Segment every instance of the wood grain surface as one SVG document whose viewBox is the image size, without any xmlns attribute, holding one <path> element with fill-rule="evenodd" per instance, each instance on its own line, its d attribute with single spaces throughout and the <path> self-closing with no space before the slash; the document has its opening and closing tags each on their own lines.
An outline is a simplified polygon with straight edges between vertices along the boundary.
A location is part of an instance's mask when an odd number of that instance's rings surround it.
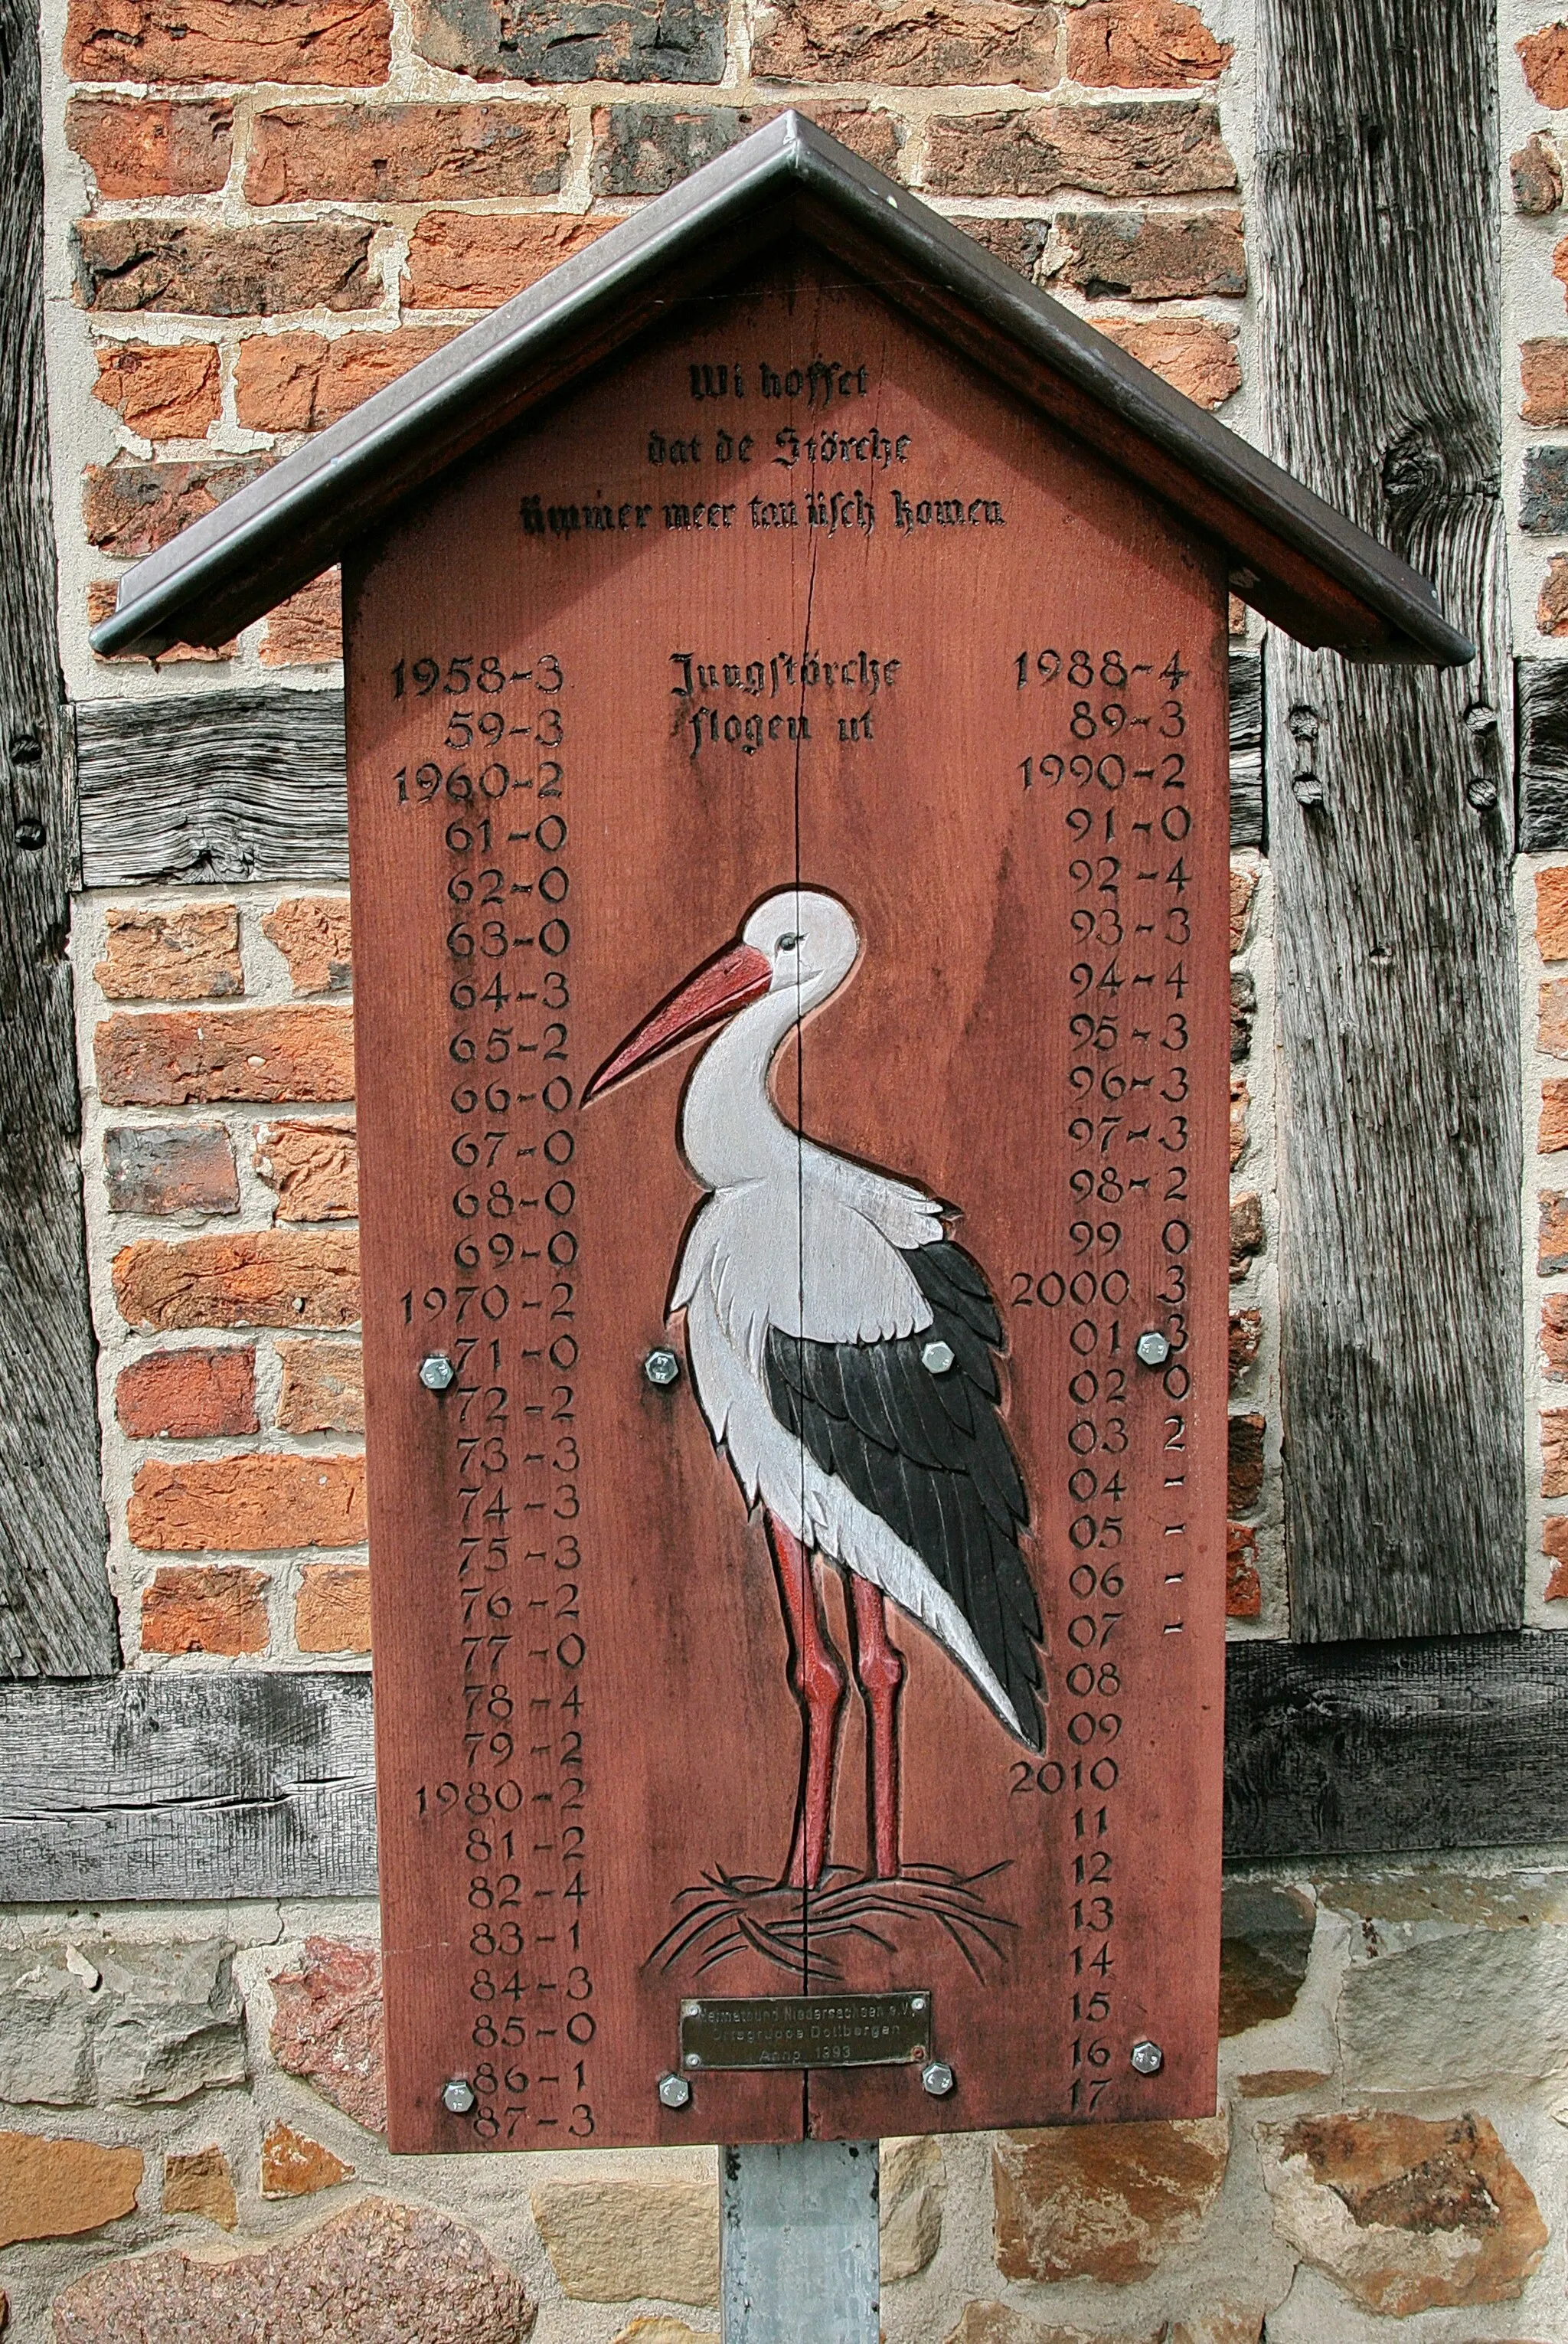
<svg viewBox="0 0 1568 2344">
<path fill-rule="evenodd" d="M 118 1668 L 117 1624 L 105 1565 L 106 1530 L 100 1491 L 94 1339 L 89 1317 L 77 1142 L 79 1125 L 71 979 L 65 955 L 75 854 L 69 711 L 65 702 L 55 637 L 56 593 L 44 359 L 42 126 L 36 19 L 29 9 L 4 0 L 0 19 L 4 76 L 0 105 L 0 322 L 5 353 L 0 384 L 0 884 L 5 908 L 0 941 L 0 1677 L 83 1677 Z"/>
<path fill-rule="evenodd" d="M 1213 2107 L 1222 1685 L 1227 970 L 1226 595 L 1221 557 L 844 276 L 805 264 L 750 294 L 691 311 L 554 418 L 486 455 L 345 574 L 383 1908 L 394 2146 L 422 2149 L 882 2135 L 1078 2117 L 1204 2114 Z M 671 1274 L 699 1194 L 676 1142 L 689 1051 L 585 1109 L 581 1086 L 635 1026 L 771 893 L 798 884 L 837 895 L 859 930 L 859 964 L 776 1069 L 774 1096 L 812 1138 L 941 1198 L 1003 1310 L 1005 1420 L 1030 1495 L 1029 1564 L 1047 1623 L 1046 1755 L 1024 1748 L 934 1639 L 898 1611 L 904 1800 L 899 1876 L 870 1878 L 865 1735 L 850 1686 L 821 1888 L 785 1887 L 802 1731 L 766 1539 L 695 1405 L 689 1378 L 656 1390 L 641 1362 L 670 1338 Z M 955 2093 L 932 2100 L 913 2069 L 706 2076 L 683 2112 L 658 2106 L 682 1996 L 795 1992 L 779 1937 L 804 1945 L 808 1991 L 927 1986 Z M 827 1633 L 849 1659 L 845 1594 L 826 1571 Z M 1179 1349 L 1161 1368 L 1136 1364 L 1137 1334 L 1161 1327 Z M 450 2075 L 476 2076 L 477 2119 L 439 2107 Z M 444 1395 L 420 1387 L 419 1359 L 439 1349 L 458 1369 Z M 1130 2045 L 1147 2035 L 1164 2047 L 1158 2076 L 1133 2074 Z M 699 1901 L 729 1918 L 693 1935 Z"/>
<path fill-rule="evenodd" d="M 1433 581 L 1442 607 L 1482 647 L 1477 665 L 1447 672 L 1352 665 L 1275 638 L 1269 659 L 1270 834 L 1276 879 L 1283 1127 L 1282 1346 L 1292 1634 L 1309 1641 L 1495 1630 L 1522 1618 L 1524 1553 L 1517 989 L 1512 889 L 1512 722 L 1500 492 L 1495 17 L 1475 0 L 1446 12 L 1439 43 L 1418 0 L 1267 0 L 1260 15 L 1260 351 L 1275 457 Z"/>
<path fill-rule="evenodd" d="M 180 884 L 344 882 L 347 874 L 347 818 L 341 692 L 273 689 L 198 692 L 154 702 L 116 700 L 75 703 L 81 884 L 104 887 L 177 880 Z M 1232 649 L 1230 658 L 1231 845 L 1263 845 L 1261 651 Z"/>
</svg>

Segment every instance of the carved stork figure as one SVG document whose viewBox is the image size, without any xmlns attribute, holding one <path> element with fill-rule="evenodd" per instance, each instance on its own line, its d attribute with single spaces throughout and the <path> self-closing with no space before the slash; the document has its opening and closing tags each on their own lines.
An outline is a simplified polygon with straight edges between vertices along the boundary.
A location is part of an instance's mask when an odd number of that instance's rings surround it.
<svg viewBox="0 0 1568 2344">
<path fill-rule="evenodd" d="M 816 1572 L 820 1561 L 849 1574 L 856 1670 L 868 1713 L 871 1834 L 877 1876 L 898 1874 L 900 1834 L 897 1704 L 905 1665 L 887 1630 L 887 1599 L 941 1643 L 1009 1730 L 1031 1749 L 1042 1747 L 1039 1606 L 1018 1546 L 1029 1503 L 999 1412 L 1001 1323 L 981 1270 L 947 1235 L 936 1198 L 816 1143 L 781 1116 L 770 1093 L 769 1070 L 789 1035 L 847 981 L 859 956 L 859 935 L 845 905 L 826 893 L 790 888 L 769 896 L 749 915 L 740 938 L 701 965 L 633 1032 L 592 1078 L 584 1104 L 694 1036 L 722 1024 L 689 1076 L 679 1121 L 683 1155 L 708 1196 L 690 1228 L 669 1304 L 685 1312 L 689 1366 L 703 1416 L 750 1506 L 762 1506 L 791 1644 L 791 1681 L 803 1717 L 801 1785 L 787 1881 L 814 1889 L 825 1864 L 844 1671 L 827 1632 Z"/>
</svg>

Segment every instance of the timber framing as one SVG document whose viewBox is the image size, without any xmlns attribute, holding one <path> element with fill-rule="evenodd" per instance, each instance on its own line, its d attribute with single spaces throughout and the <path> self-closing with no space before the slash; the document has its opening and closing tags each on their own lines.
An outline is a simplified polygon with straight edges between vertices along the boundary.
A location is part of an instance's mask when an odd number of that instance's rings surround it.
<svg viewBox="0 0 1568 2344">
<path fill-rule="evenodd" d="M 371 1684 L 368 1673 L 252 1672 L 130 1672 L 110 1682 L 0 1687 L 0 1902 L 77 1904 L 374 1895 L 377 1879 Z M 1523 1633 L 1306 1648 L 1261 1641 L 1232 1642 L 1228 1651 L 1226 1853 L 1230 1859 L 1271 1860 L 1543 1844 L 1563 1836 L 1559 1757 L 1568 1733 L 1568 1636 Z"/>
</svg>

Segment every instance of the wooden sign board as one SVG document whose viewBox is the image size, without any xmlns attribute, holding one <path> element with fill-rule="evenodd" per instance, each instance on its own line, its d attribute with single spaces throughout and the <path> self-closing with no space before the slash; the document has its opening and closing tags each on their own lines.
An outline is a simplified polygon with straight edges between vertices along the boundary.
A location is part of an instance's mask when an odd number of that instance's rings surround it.
<svg viewBox="0 0 1568 2344">
<path fill-rule="evenodd" d="M 369 1470 L 391 2144 L 427 2151 L 828 2137 L 1212 2112 L 1215 2077 L 1223 1625 L 1228 1096 L 1226 599 L 1223 554 L 869 289 L 805 250 L 734 295 L 673 304 L 658 334 L 424 491 L 346 576 Z"/>
</svg>

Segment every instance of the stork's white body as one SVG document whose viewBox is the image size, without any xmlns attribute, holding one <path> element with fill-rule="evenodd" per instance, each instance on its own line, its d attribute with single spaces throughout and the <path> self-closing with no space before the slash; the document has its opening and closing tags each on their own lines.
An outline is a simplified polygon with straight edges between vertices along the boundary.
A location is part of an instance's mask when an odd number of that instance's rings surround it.
<svg viewBox="0 0 1568 2344">
<path fill-rule="evenodd" d="M 776 1055 L 805 1013 L 830 996 L 853 967 L 859 940 L 846 912 L 838 950 L 749 1005 L 708 1046 L 689 1083 L 681 1119 L 682 1149 L 696 1177 L 709 1193 L 689 1232 L 670 1302 L 686 1312 L 690 1368 L 703 1415 L 750 1504 L 763 1504 L 800 1541 L 880 1590 L 950 1650 L 1010 1728 L 1019 1731 L 1018 1716 L 964 1616 L 920 1557 L 836 1476 L 824 1471 L 775 1415 L 768 1395 L 763 1359 L 769 1329 L 823 1343 L 870 1342 L 917 1334 L 932 1323 L 932 1312 L 902 1253 L 944 1238 L 940 1205 L 928 1194 L 821 1147 L 789 1127 L 774 1106 L 768 1077 Z"/>
</svg>

